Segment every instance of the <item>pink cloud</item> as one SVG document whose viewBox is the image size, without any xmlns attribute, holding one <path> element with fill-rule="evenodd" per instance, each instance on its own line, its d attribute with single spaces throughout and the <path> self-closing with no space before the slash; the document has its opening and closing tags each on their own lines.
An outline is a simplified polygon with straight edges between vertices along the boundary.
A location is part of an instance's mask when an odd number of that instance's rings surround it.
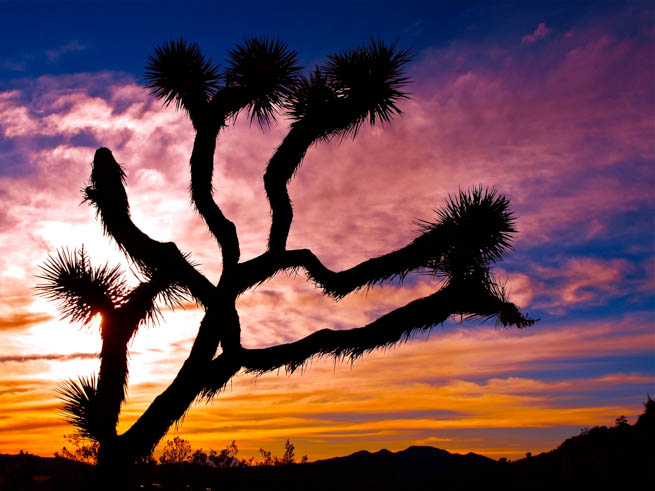
<svg viewBox="0 0 655 491">
<path fill-rule="evenodd" d="M 533 33 L 526 35 L 522 37 L 522 44 L 533 44 L 540 40 L 545 39 L 551 31 L 544 23 L 540 23 L 537 27 Z"/>
<path fill-rule="evenodd" d="M 563 259 L 555 266 L 544 266 L 532 263 L 524 267 L 524 272 L 514 272 L 508 273 L 501 268 L 499 270 L 499 278 L 506 281 L 506 287 L 514 301 L 522 307 L 544 309 L 553 314 L 562 314 L 571 309 L 582 306 L 600 305 L 613 298 L 624 296 L 629 292 L 633 295 L 642 294 L 647 291 L 641 279 L 634 276 L 639 267 L 624 259 L 600 259 L 589 257 L 575 257 L 567 259 Z"/>
<path fill-rule="evenodd" d="M 537 267 L 540 277 L 547 281 L 552 280 L 550 291 L 542 292 L 551 298 L 550 308 L 564 305 L 569 306 L 580 303 L 595 303 L 607 295 L 615 295 L 620 294 L 621 283 L 630 267 L 629 261 L 617 259 L 607 261 L 589 258 L 573 258 L 566 261 L 562 268 L 551 268 Z"/>
</svg>

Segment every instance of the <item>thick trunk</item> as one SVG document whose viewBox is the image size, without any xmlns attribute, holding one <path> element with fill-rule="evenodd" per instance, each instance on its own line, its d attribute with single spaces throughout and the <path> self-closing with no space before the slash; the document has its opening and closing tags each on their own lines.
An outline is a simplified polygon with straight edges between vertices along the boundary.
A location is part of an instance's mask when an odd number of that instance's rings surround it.
<svg viewBox="0 0 655 491">
<path fill-rule="evenodd" d="M 199 331 L 188 358 L 170 386 L 156 398 L 148 408 L 126 433 L 118 437 L 118 443 L 121 452 L 133 461 L 149 455 L 174 422 L 180 420 L 192 404 L 207 386 L 210 377 L 219 377 L 227 382 L 241 367 L 241 351 L 239 341 L 239 321 L 234 302 L 234 295 L 227 293 L 217 297 L 215 307 L 208 309 L 200 325 Z M 223 361 L 219 374 L 211 373 L 210 368 L 216 366 L 214 358 L 220 341 L 223 347 L 223 353 L 219 356 Z"/>
<path fill-rule="evenodd" d="M 116 428 L 121 407 L 124 400 L 128 374 L 128 352 L 127 345 L 130 337 L 124 333 L 129 330 L 129 326 L 122 325 L 120 320 L 112 316 L 105 316 L 102 327 L 103 335 L 103 343 L 100 356 L 101 360 L 97 386 L 97 406 L 101 428 L 101 435 L 99 435 L 101 441 L 110 440 L 116 436 Z"/>
</svg>

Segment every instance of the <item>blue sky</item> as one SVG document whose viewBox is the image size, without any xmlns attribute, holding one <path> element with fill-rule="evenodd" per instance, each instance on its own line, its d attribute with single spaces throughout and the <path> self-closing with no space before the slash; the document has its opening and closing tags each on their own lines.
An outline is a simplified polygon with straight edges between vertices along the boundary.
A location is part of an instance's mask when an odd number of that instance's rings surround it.
<svg viewBox="0 0 655 491">
<path fill-rule="evenodd" d="M 366 42 L 370 36 L 379 36 L 420 53 L 423 49 L 444 47 L 453 42 L 494 43 L 521 38 L 528 27 L 542 22 L 554 29 L 565 31 L 575 25 L 600 19 L 607 21 L 615 13 L 638 8 L 636 2 L 473 2 L 359 1 L 324 4 L 292 1 L 212 2 L 185 1 L 89 2 L 2 1 L 4 23 L 0 38 L 2 46 L 0 76 L 4 81 L 27 76 L 109 70 L 129 73 L 138 78 L 142 76 L 144 63 L 155 45 L 171 38 L 181 37 L 198 42 L 218 63 L 227 49 L 246 36 L 277 36 L 298 51 L 301 62 L 310 67 L 321 61 L 324 55 Z"/>
</svg>

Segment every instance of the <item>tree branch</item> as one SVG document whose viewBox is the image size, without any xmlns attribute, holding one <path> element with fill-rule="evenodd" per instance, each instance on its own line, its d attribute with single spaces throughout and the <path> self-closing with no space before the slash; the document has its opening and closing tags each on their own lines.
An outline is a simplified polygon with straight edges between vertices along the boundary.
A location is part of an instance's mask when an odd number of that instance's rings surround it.
<svg viewBox="0 0 655 491">
<path fill-rule="evenodd" d="M 315 138 L 304 124 L 297 122 L 292 125 L 291 129 L 268 163 L 264 177 L 265 190 L 271 207 L 272 221 L 269 234 L 268 249 L 274 252 L 280 252 L 285 250 L 288 236 L 293 216 L 293 212 L 290 198 L 288 194 L 287 185 L 289 181 L 293 176 L 305 155 L 308 148 L 314 142 Z"/>
<path fill-rule="evenodd" d="M 190 162 L 191 172 L 191 198 L 196 208 L 221 248 L 224 271 L 234 267 L 238 262 L 240 254 L 239 245 L 236 228 L 233 222 L 226 218 L 219 207 L 215 202 L 212 195 L 213 161 L 216 144 L 217 130 L 201 127 L 197 130 Z"/>
<path fill-rule="evenodd" d="M 147 455 L 152 451 L 152 447 L 164 436 L 172 424 L 182 418 L 192 403 L 208 385 L 208 375 L 215 372 L 216 366 L 220 367 L 220 377 L 225 383 L 241 369 L 239 357 L 241 350 L 240 345 L 235 347 L 228 345 L 224 346 L 224 352 L 212 361 L 220 339 L 219 332 L 234 332 L 234 322 L 238 333 L 238 315 L 234 306 L 234 300 L 226 297 L 217 301 L 217 305 L 208 310 L 203 319 L 189 356 L 173 381 L 166 390 L 159 395 L 129 430 L 118 438 L 135 458 Z M 221 324 L 228 324 L 225 329 L 217 329 Z"/>
<path fill-rule="evenodd" d="M 494 189 L 488 190 L 479 187 L 467 192 L 461 191 L 458 196 L 449 198 L 443 208 L 436 211 L 437 218 L 434 222 L 420 221 L 421 233 L 405 247 L 382 256 L 365 261 L 349 269 L 336 273 L 326 268 L 309 249 L 276 252 L 270 251 L 240 265 L 237 290 L 240 293 L 274 275 L 280 270 L 302 268 L 306 270 L 310 278 L 328 294 L 338 299 L 360 288 L 388 281 L 397 277 L 402 278 L 411 271 L 425 269 L 442 278 L 459 278 L 469 275 L 474 271 L 486 271 L 492 263 L 500 259 L 505 251 L 511 248 L 511 238 L 515 232 L 513 215 L 509 210 L 509 201 L 502 195 L 498 195 Z"/>
<path fill-rule="evenodd" d="M 124 186 L 124 173 L 108 148 L 101 148 L 96 151 L 89 185 L 84 192 L 86 201 L 90 202 L 96 207 L 97 213 L 103 224 L 105 231 L 134 262 L 150 275 L 159 272 L 187 288 L 192 296 L 208 307 L 212 302 L 214 286 L 188 262 L 186 258 L 172 242 L 164 243 L 154 240 L 140 230 L 131 220 L 128 201 Z"/>
<path fill-rule="evenodd" d="M 196 128 L 196 135 L 190 161 L 191 177 L 191 198 L 196 208 L 220 246 L 223 259 L 223 265 L 224 271 L 233 269 L 239 261 L 240 250 L 237 232 L 234 223 L 225 216 L 213 198 L 213 182 L 214 157 L 218 133 L 229 117 L 235 117 L 240 111 L 251 103 L 248 91 L 242 87 L 236 86 L 222 88 L 215 93 L 211 100 L 203 109 L 202 117 L 197 117 L 194 124 Z"/>
<path fill-rule="evenodd" d="M 467 282 L 459 284 L 449 284 L 434 294 L 411 302 L 404 306 L 390 312 L 364 327 L 341 331 L 323 329 L 295 342 L 261 349 L 243 349 L 243 366 L 246 371 L 259 374 L 285 367 L 288 372 L 292 372 L 302 366 L 310 359 L 317 356 L 330 356 L 354 359 L 377 348 L 386 347 L 408 339 L 417 331 L 423 331 L 444 322 L 452 315 L 461 315 L 467 317 L 497 317 L 498 321 L 504 325 L 514 325 L 520 328 L 531 325 L 534 321 L 523 316 L 514 304 L 507 302 L 488 289 Z"/>
</svg>

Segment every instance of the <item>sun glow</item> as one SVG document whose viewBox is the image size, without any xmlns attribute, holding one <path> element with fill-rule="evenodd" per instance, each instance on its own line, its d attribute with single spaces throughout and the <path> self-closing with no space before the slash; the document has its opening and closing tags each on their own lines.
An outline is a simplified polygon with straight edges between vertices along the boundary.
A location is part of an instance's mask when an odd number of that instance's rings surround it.
<svg viewBox="0 0 655 491">
<path fill-rule="evenodd" d="M 87 322 L 87 327 L 93 331 L 99 330 L 101 326 L 102 322 L 102 317 L 99 311 Z"/>
</svg>

